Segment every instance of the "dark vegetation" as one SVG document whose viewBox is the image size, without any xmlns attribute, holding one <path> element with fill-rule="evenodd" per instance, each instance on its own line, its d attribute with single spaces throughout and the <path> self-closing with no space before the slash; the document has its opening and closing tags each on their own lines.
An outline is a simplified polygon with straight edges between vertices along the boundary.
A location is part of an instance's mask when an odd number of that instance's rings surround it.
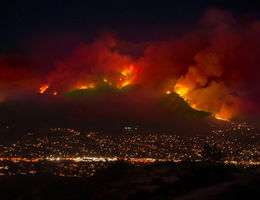
<svg viewBox="0 0 260 200">
<path fill-rule="evenodd" d="M 205 143 L 204 146 L 204 148 L 202 152 L 201 151 L 202 159 L 205 161 L 215 162 L 219 161 L 218 162 L 222 161 L 222 160 L 226 155 L 226 153 L 220 148 L 215 145 L 210 145 L 209 143 Z"/>
<path fill-rule="evenodd" d="M 170 113 L 177 113 L 182 116 L 188 119 L 189 118 L 200 120 L 210 115 L 210 113 L 203 111 L 199 111 L 192 108 L 187 101 L 186 101 L 180 96 L 176 93 L 172 92 L 172 93 L 168 95 L 161 99 L 160 104 L 164 107 L 168 107 L 166 108 L 172 112 Z M 174 117 L 173 115 L 172 117 Z"/>
<path fill-rule="evenodd" d="M 1 199 L 72 199 L 124 199 L 128 200 L 143 199 L 174 199 L 191 195 L 192 199 L 258 199 L 253 197 L 259 197 L 259 168 L 255 167 L 247 168 L 243 168 L 227 165 L 205 162 L 193 163 L 189 162 L 175 163 L 158 163 L 142 166 L 135 166 L 122 162 L 118 162 L 105 169 L 99 170 L 94 177 L 86 178 L 78 178 L 58 177 L 45 175 L 27 176 L 4 176 L 0 177 L 0 185 Z M 195 191 L 200 191 L 197 195 Z"/>
</svg>

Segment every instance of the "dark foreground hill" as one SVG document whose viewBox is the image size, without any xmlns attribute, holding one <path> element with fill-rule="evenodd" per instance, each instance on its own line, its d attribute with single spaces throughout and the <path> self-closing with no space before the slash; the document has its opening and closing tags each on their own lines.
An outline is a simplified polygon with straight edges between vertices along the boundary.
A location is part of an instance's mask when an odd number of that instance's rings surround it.
<svg viewBox="0 0 260 200">
<path fill-rule="evenodd" d="M 137 167 L 122 163 L 118 163 L 108 168 L 100 171 L 94 176 L 89 178 L 73 178 L 46 176 L 4 176 L 0 177 L 0 186 L 1 198 L 6 199 L 18 199 L 22 200 L 37 199 L 71 199 L 75 200 L 80 199 L 87 199 L 132 200 L 140 199 L 145 200 L 166 199 L 203 199 L 207 200 L 228 199 L 259 199 L 260 191 L 259 193 L 260 175 L 259 168 L 238 168 L 233 166 L 215 165 L 203 163 L 173 163 L 155 164 L 141 167 Z"/>
</svg>

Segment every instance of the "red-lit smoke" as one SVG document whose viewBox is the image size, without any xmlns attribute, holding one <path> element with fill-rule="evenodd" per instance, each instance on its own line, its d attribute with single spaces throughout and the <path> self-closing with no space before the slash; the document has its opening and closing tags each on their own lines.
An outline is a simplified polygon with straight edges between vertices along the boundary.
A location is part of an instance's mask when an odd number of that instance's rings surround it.
<svg viewBox="0 0 260 200">
<path fill-rule="evenodd" d="M 196 28 L 179 36 L 174 36 L 170 39 L 159 41 L 145 41 L 146 47 L 142 55 L 136 56 L 124 53 L 128 50 L 125 42 L 108 34 L 97 38 L 92 42 L 79 44 L 72 50 L 70 55 L 62 56 L 52 61 L 53 67 L 45 67 L 48 69 L 47 76 L 43 76 L 37 92 L 59 95 L 75 89 L 83 89 L 94 88 L 98 82 L 103 81 L 115 86 L 119 89 L 127 85 L 137 85 L 147 91 L 151 91 L 153 97 L 155 95 L 159 98 L 174 91 L 179 94 L 189 102 L 191 106 L 197 109 L 211 112 L 218 116 L 228 119 L 240 115 L 254 113 L 259 115 L 260 111 L 258 104 L 260 98 L 258 94 L 260 89 L 258 77 L 260 62 L 260 21 L 240 20 L 228 12 L 213 9 L 207 12 L 202 18 Z M 1 79 L 0 83 L 2 88 L 7 87 L 11 84 L 21 87 L 27 87 L 26 83 L 32 79 L 26 67 L 9 67 L 1 62 Z M 45 90 L 38 91 L 43 85 Z M 144 48 L 142 43 L 140 48 Z"/>
<path fill-rule="evenodd" d="M 0 56 L 0 102 L 4 101 L 7 98 L 16 98 L 23 95 L 33 91 L 37 88 L 40 82 L 40 81 L 37 80 L 36 75 L 31 71 L 33 70 L 29 69 L 25 63 L 25 61 L 14 56 Z"/>
</svg>

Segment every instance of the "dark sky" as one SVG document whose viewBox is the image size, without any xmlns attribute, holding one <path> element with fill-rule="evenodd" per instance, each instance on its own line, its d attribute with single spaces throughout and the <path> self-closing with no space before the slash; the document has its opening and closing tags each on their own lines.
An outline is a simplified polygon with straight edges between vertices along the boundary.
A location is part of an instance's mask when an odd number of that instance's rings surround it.
<svg viewBox="0 0 260 200">
<path fill-rule="evenodd" d="M 244 1 L 233 1 L 217 0 L 205 1 L 201 0 L 181 1 L 166 0 L 156 1 L 140 1 L 136 0 L 126 1 L 107 1 L 103 0 L 83 1 L 77 1 L 73 0 L 65 1 L 60 0 L 44 1 L 1 1 L 0 10 L 0 24 L 1 28 L 0 37 L 0 48 L 3 50 L 15 48 L 20 48 L 30 38 L 36 35 L 43 34 L 52 34 L 49 32 L 61 31 L 80 34 L 87 34 L 92 35 L 99 31 L 106 29 L 117 31 L 121 37 L 134 40 L 157 39 L 168 31 L 159 31 L 159 29 L 165 29 L 169 31 L 174 31 L 174 26 L 185 26 L 197 20 L 203 14 L 206 9 L 212 8 L 225 9 L 237 14 L 242 14 L 253 18 L 259 10 L 259 6 L 256 2 Z"/>
</svg>

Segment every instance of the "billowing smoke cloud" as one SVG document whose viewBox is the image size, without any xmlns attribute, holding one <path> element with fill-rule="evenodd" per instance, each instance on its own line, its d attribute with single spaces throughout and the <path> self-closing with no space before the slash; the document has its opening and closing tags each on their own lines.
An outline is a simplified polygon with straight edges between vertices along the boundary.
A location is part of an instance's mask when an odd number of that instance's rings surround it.
<svg viewBox="0 0 260 200">
<path fill-rule="evenodd" d="M 81 44 L 74 50 L 72 55 L 68 57 L 61 61 L 57 61 L 55 64 L 56 68 L 55 70 L 51 72 L 47 80 L 48 85 L 55 90 L 62 91 L 66 91 L 76 89 L 82 87 L 86 87 L 90 86 L 94 87 L 96 83 L 102 79 L 103 80 L 108 81 L 114 84 L 123 84 L 118 82 L 120 82 L 131 74 L 127 74 L 127 70 L 131 70 L 130 67 L 132 63 L 131 57 L 126 55 L 122 55 L 117 51 L 113 49 L 116 44 L 116 40 L 111 36 L 103 36 L 103 37 L 96 39 L 93 43 L 89 44 Z M 126 73 L 122 75 L 123 71 Z"/>
<path fill-rule="evenodd" d="M 128 50 L 126 44 L 135 48 L 134 52 L 138 52 L 138 44 L 130 45 L 132 42 L 120 41 L 119 37 L 114 37 L 108 34 L 97 38 L 93 41 L 79 44 L 72 50 L 70 55 L 62 56 L 52 61 L 54 67 L 46 67 L 48 70 L 47 77 L 43 77 L 40 82 L 49 86 L 46 92 L 62 94 L 75 89 L 93 88 L 102 80 L 120 89 L 127 85 L 137 85 L 156 99 L 173 91 L 177 92 L 189 102 L 194 108 L 211 112 L 223 118 L 228 118 L 255 113 L 258 116 L 260 112 L 258 104 L 259 98 L 259 84 L 258 77 L 260 62 L 260 21 L 252 20 L 242 20 L 228 12 L 214 9 L 206 12 L 198 24 L 196 28 L 179 36 L 173 36 L 169 39 L 158 41 L 145 41 L 140 44 L 140 50 L 147 46 L 141 56 L 127 54 Z M 12 68 L 5 67 L 1 63 L 1 82 L 2 88 L 11 84 L 17 84 L 21 87 L 26 87 L 27 77 L 26 68 Z M 139 93 L 132 92 L 131 95 L 138 97 Z M 40 83 L 37 87 L 41 87 Z"/>
<path fill-rule="evenodd" d="M 223 118 L 231 118 L 243 113 L 248 113 L 248 103 L 249 101 L 256 106 L 258 97 L 259 87 L 257 74 L 259 71 L 258 67 L 260 63 L 259 54 L 259 48 L 260 40 L 258 36 L 260 29 L 260 23 L 257 21 L 250 22 L 246 21 L 242 22 L 233 17 L 231 13 L 214 9 L 207 12 L 201 21 L 197 29 L 179 38 L 157 44 L 153 44 L 147 48 L 144 57 L 140 59 L 140 64 L 143 68 L 143 76 L 150 81 L 157 80 L 151 84 L 155 87 L 158 85 L 166 87 L 169 92 L 174 91 L 178 93 L 188 101 L 189 101 L 194 108 L 211 112 Z M 147 73 L 150 78 L 147 77 Z"/>
<path fill-rule="evenodd" d="M 183 89 L 188 91 L 192 90 L 197 87 L 202 87 L 206 85 L 209 81 L 209 78 L 213 77 L 220 78 L 224 72 L 225 68 L 224 67 L 221 63 L 221 59 L 220 56 L 210 50 L 205 50 L 205 51 L 197 53 L 194 58 L 196 65 L 194 66 L 189 66 L 188 69 L 187 73 L 185 75 L 178 79 L 176 87 L 181 87 L 175 89 L 179 90 L 177 89 Z"/>
</svg>

